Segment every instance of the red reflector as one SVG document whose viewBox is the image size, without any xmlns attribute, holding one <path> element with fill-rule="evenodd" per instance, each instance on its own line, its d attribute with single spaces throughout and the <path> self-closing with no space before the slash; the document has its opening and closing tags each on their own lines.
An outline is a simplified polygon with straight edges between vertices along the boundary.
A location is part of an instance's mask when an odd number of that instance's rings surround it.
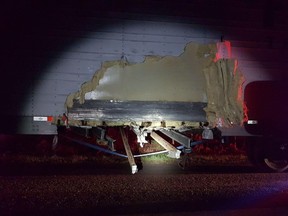
<svg viewBox="0 0 288 216">
<path fill-rule="evenodd" d="M 52 122 L 53 120 L 53 116 L 48 116 L 47 119 L 48 122 Z"/>
</svg>

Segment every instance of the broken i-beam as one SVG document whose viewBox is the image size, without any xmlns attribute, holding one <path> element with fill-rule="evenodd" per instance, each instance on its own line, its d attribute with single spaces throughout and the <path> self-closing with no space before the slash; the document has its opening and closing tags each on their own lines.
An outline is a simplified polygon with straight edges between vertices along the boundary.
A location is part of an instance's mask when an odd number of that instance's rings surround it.
<svg viewBox="0 0 288 216">
<path fill-rule="evenodd" d="M 176 159 L 180 158 L 181 151 L 180 151 L 167 141 L 159 135 L 157 133 L 153 132 L 150 135 L 152 138 L 164 148 L 168 151 L 168 155 L 166 156 L 173 158 L 178 158 Z"/>
<path fill-rule="evenodd" d="M 134 159 L 134 157 L 132 153 L 131 149 L 129 145 L 128 140 L 125 133 L 123 128 L 121 126 L 120 131 L 121 135 L 124 146 L 128 159 L 130 166 L 131 166 L 132 174 L 136 174 L 134 173 L 138 172 L 138 169 Z"/>
</svg>

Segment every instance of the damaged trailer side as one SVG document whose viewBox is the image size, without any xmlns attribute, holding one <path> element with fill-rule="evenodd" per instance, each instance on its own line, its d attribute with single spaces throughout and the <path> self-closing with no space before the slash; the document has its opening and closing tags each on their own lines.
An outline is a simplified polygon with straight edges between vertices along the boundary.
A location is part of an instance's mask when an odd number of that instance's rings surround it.
<svg viewBox="0 0 288 216">
<path fill-rule="evenodd" d="M 242 92 L 243 77 L 238 68 L 237 60 L 231 58 L 231 51 L 230 42 L 226 41 L 213 44 L 206 44 L 188 43 L 180 56 L 147 56 L 144 62 L 135 64 L 127 61 L 125 57 L 117 61 L 104 62 L 99 70 L 94 74 L 93 78 L 82 85 L 79 91 L 70 94 L 67 98 L 65 105 L 67 111 L 64 118 L 60 116 L 55 122 L 59 127 L 83 128 L 87 137 L 87 130 L 95 130 L 98 135 L 97 141 L 109 143 L 105 133 L 109 127 L 119 128 L 125 149 L 133 174 L 138 171 L 128 140 L 122 127 L 128 126 L 135 134 L 140 148 L 152 139 L 159 143 L 165 150 L 159 153 L 167 153 L 169 157 L 180 158 L 181 148 L 183 153 L 191 153 L 192 147 L 204 142 L 185 136 L 181 132 L 189 130 L 195 130 L 203 132 L 203 139 L 213 139 L 211 128 L 227 128 L 242 125 L 245 116 Z M 115 151 L 114 141 L 107 146 L 111 154 Z M 168 142 L 167 138 L 171 140 L 173 144 Z"/>
<path fill-rule="evenodd" d="M 243 102 L 241 94 L 242 90 L 243 77 L 237 66 L 237 60 L 231 59 L 230 42 L 223 42 L 216 44 L 204 44 L 188 43 L 181 55 L 176 57 L 170 56 L 161 57 L 157 56 L 147 56 L 144 62 L 136 64 L 130 63 L 124 60 L 104 62 L 101 68 L 95 74 L 91 80 L 83 84 L 80 90 L 68 96 L 66 102 L 67 115 L 71 126 L 77 126 L 81 125 L 81 121 L 86 121 L 89 126 L 98 126 L 105 122 L 105 124 L 113 126 L 129 125 L 132 123 L 140 126 L 145 122 L 150 122 L 154 125 L 161 125 L 161 121 L 170 122 L 169 125 L 174 126 L 185 123 L 189 125 L 201 122 L 206 121 L 212 126 L 229 127 L 234 124 L 241 125 L 243 120 Z"/>
</svg>

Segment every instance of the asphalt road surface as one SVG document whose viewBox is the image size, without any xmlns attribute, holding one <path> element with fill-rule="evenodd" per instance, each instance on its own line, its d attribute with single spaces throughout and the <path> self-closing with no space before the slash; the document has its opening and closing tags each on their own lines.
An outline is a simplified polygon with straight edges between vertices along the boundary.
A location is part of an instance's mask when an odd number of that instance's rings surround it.
<svg viewBox="0 0 288 216">
<path fill-rule="evenodd" d="M 129 164 L 124 164 L 117 167 L 96 167 L 71 164 L 63 166 L 44 165 L 39 166 L 19 167 L 2 168 L 0 179 L 0 215 L 107 215 L 111 214 L 122 215 L 152 215 L 156 214 L 169 215 L 267 215 L 288 215 L 288 173 L 269 173 L 257 172 L 250 166 L 203 166 L 191 167 L 184 171 L 178 168 L 177 164 L 161 165 L 144 165 L 144 169 L 134 175 L 130 174 Z"/>
</svg>

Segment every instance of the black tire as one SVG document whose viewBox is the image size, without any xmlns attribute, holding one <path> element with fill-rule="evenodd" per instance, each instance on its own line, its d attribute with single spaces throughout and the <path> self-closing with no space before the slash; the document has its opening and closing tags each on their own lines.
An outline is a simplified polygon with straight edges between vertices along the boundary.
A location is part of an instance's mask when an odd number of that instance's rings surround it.
<svg viewBox="0 0 288 216">
<path fill-rule="evenodd" d="M 264 171 L 283 172 L 288 170 L 288 142 L 283 139 L 279 138 L 267 137 L 249 137 L 247 144 L 247 155 L 251 163 L 257 167 L 260 171 Z"/>
</svg>

